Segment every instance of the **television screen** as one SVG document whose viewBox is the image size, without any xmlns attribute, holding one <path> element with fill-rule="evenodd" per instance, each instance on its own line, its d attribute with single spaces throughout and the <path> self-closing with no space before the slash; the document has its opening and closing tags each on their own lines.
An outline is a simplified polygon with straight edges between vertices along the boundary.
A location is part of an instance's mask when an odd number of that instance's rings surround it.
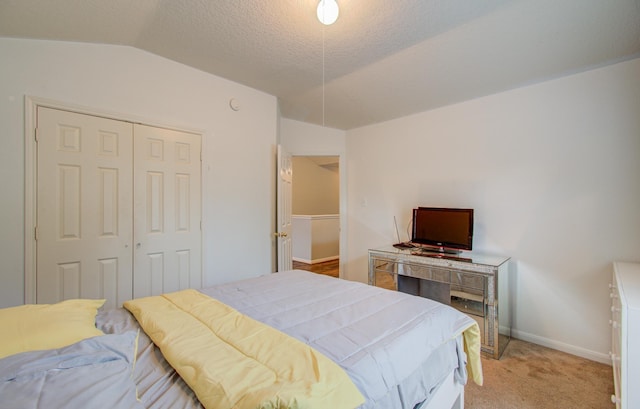
<svg viewBox="0 0 640 409">
<path fill-rule="evenodd" d="M 472 250 L 474 214 L 473 209 L 420 207 L 413 210 L 412 243 L 436 247 L 441 251 L 448 249 L 461 250 Z"/>
</svg>

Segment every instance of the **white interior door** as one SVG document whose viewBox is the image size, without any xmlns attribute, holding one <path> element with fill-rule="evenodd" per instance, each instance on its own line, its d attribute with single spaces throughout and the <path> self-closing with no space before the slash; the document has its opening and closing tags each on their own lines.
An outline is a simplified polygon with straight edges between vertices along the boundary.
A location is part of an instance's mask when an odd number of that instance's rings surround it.
<svg viewBox="0 0 640 409">
<path fill-rule="evenodd" d="M 133 179 L 132 154 L 132 123 L 40 107 L 37 112 L 37 198 L 36 303 L 52 303 L 71 298 L 106 298 L 106 307 L 114 307 L 131 298 L 132 292 L 132 183 Z"/>
<path fill-rule="evenodd" d="M 292 181 L 293 183 L 292 156 L 279 144 L 277 150 L 278 175 L 277 176 L 277 230 L 276 234 L 277 240 L 277 247 L 278 271 L 292 270 L 292 242 L 291 238 L 292 222 Z"/>
<path fill-rule="evenodd" d="M 200 135 L 140 125 L 134 125 L 135 176 L 134 211 L 135 216 L 134 283 L 134 298 L 158 294 L 186 288 L 198 288 L 202 286 L 201 267 L 201 165 L 201 142 Z"/>
</svg>

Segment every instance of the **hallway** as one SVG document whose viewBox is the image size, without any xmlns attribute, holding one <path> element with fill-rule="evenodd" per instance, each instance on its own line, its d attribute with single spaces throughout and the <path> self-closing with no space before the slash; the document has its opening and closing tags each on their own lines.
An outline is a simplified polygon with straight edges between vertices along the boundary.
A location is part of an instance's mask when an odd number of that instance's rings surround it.
<svg viewBox="0 0 640 409">
<path fill-rule="evenodd" d="M 334 277 L 339 277 L 339 259 L 336 259 L 325 262 L 312 264 L 308 264 L 300 262 L 293 260 L 293 268 L 331 276 Z"/>
</svg>

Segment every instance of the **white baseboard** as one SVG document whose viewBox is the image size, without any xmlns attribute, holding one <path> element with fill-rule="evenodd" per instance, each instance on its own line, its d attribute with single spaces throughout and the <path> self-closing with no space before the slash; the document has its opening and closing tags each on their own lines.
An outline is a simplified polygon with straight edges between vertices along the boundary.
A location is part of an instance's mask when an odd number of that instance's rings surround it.
<svg viewBox="0 0 640 409">
<path fill-rule="evenodd" d="M 543 337 L 512 329 L 511 333 L 512 337 L 521 340 L 564 352 L 587 359 L 605 364 L 611 365 L 611 359 L 609 355 L 579 347 Z"/>
<path fill-rule="evenodd" d="M 334 256 L 332 256 L 319 259 L 309 260 L 296 257 L 292 257 L 292 260 L 295 261 L 301 262 L 307 264 L 315 264 L 330 261 L 339 259 L 338 255 Z"/>
</svg>

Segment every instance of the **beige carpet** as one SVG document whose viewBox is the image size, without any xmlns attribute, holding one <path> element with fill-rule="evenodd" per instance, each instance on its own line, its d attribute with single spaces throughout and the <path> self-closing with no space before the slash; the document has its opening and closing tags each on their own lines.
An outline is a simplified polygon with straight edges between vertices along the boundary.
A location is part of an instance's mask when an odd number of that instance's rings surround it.
<svg viewBox="0 0 640 409">
<path fill-rule="evenodd" d="M 512 339 L 500 360 L 483 359 L 484 386 L 480 387 L 470 382 L 465 389 L 465 409 L 473 409 L 614 409 L 610 397 L 613 393 L 613 376 L 611 366 L 595 362 L 519 340 Z"/>
</svg>

